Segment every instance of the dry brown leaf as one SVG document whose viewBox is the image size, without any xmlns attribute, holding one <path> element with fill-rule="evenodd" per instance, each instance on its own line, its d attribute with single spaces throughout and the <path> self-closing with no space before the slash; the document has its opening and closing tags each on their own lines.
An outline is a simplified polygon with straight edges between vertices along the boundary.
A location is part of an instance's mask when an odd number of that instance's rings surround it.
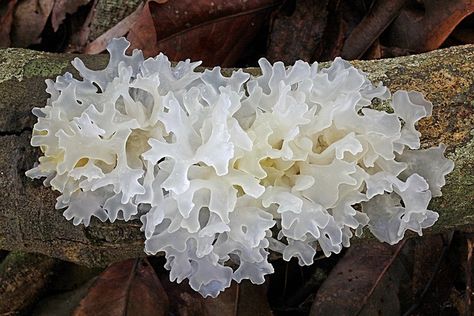
<svg viewBox="0 0 474 316">
<path fill-rule="evenodd" d="M 62 23 L 66 16 L 66 14 L 72 14 L 76 12 L 79 7 L 87 4 L 92 0 L 55 0 L 54 6 L 52 10 L 51 17 L 51 24 L 55 33 Z"/>
<path fill-rule="evenodd" d="M 410 255 L 405 257 L 407 263 L 409 263 L 411 276 L 410 280 L 404 290 L 400 291 L 400 295 L 405 304 L 405 310 L 404 315 L 414 315 L 421 312 L 424 315 L 435 315 L 444 314 L 446 306 L 442 302 L 449 302 L 449 294 L 457 276 L 463 269 L 455 264 L 451 259 L 456 256 L 456 247 L 452 247 L 453 232 L 447 234 L 427 235 L 420 238 L 414 238 L 410 240 Z"/>
<path fill-rule="evenodd" d="M 248 45 L 256 36 L 271 11 L 279 4 L 282 0 L 257 0 L 241 1 L 219 0 L 210 1 L 200 0 L 182 0 L 163 3 L 148 1 L 139 20 L 131 29 L 128 38 L 131 43 L 131 49 L 136 48 L 142 49 L 145 56 L 154 56 L 161 52 L 166 53 L 171 60 L 180 60 L 188 58 L 195 60 L 202 60 L 205 66 L 220 65 L 224 67 L 232 66 L 239 58 Z"/>
<path fill-rule="evenodd" d="M 10 34 L 13 17 L 14 8 L 18 0 L 7 0 L 7 3 L 1 3 L 0 6 L 0 47 L 10 47 Z"/>
<path fill-rule="evenodd" d="M 109 315 L 138 315 L 142 316 L 153 315 L 167 315 L 168 305 L 168 298 L 160 282 L 153 269 L 146 259 L 131 259 L 125 261 L 113 264 L 106 269 L 97 279 L 74 312 L 74 316 L 83 316 L 92 315 L 96 316 Z"/>
<path fill-rule="evenodd" d="M 422 7 L 406 7 L 394 21 L 388 30 L 386 45 L 399 47 L 411 50 L 413 52 L 423 52 L 437 49 L 448 37 L 462 20 L 474 12 L 474 0 L 425 0 Z"/>
<path fill-rule="evenodd" d="M 292 14 L 288 17 L 285 6 L 276 16 L 272 24 L 272 28 L 267 53 L 267 58 L 271 61 L 282 61 L 286 64 L 293 64 L 296 60 L 301 59 L 309 62 L 313 60 L 314 56 L 319 56 L 323 45 L 322 40 L 326 24 L 328 12 L 327 10 L 328 0 L 321 1 L 313 0 L 296 1 L 296 6 Z"/>
<path fill-rule="evenodd" d="M 418 239 L 414 241 L 413 259 L 413 268 L 411 286 L 413 293 L 421 293 L 433 273 L 433 268 L 438 258 L 442 255 L 444 243 L 441 235 L 435 235 L 431 236 L 427 236 L 418 240 Z"/>
<path fill-rule="evenodd" d="M 11 45 L 15 47 L 27 47 L 33 44 L 36 44 L 40 42 L 40 37 L 43 30 L 54 5 L 54 0 L 25 0 L 19 2 L 15 9 L 11 35 Z"/>
<path fill-rule="evenodd" d="M 173 315 L 187 316 L 191 315 L 208 316 L 212 316 L 216 315 L 223 316 L 271 316 L 272 312 L 267 297 L 267 283 L 260 285 L 253 285 L 249 280 L 244 280 L 240 283 L 232 282 L 231 286 L 221 293 L 215 298 L 204 298 L 198 293 L 190 288 L 186 281 L 179 284 L 169 281 L 168 273 L 164 273 L 160 278 L 170 301 L 170 313 Z"/>
<path fill-rule="evenodd" d="M 331 271 L 327 279 L 317 292 L 310 315 L 337 315 L 341 316 L 348 315 L 400 315 L 400 307 L 398 295 L 399 283 L 405 272 L 397 258 L 404 244 L 404 240 L 394 247 L 376 241 L 368 243 L 363 243 L 352 245 L 344 256 Z"/>
<path fill-rule="evenodd" d="M 240 283 L 233 282 L 230 288 L 227 289 L 216 298 L 206 298 L 204 304 L 206 313 L 210 316 L 214 315 L 251 316 L 271 316 L 272 314 L 267 297 L 267 288 L 265 284 L 261 285 L 253 285 L 249 280 L 244 280 Z"/>
</svg>

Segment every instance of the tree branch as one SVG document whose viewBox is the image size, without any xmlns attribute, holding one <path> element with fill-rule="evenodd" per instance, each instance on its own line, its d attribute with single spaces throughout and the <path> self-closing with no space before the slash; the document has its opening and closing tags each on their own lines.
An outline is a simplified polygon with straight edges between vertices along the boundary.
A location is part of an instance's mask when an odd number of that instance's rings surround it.
<svg viewBox="0 0 474 316">
<path fill-rule="evenodd" d="M 40 154 L 39 150 L 29 145 L 31 130 L 36 119 L 30 112 L 34 106 L 44 106 L 47 98 L 44 81 L 68 71 L 74 72 L 69 62 L 77 55 L 58 55 L 18 49 L 0 50 L 0 249 L 34 252 L 90 266 L 102 266 L 111 262 L 144 255 L 143 248 L 143 236 L 139 229 L 141 225 L 139 221 L 111 223 L 104 223 L 94 220 L 89 227 L 74 226 L 63 217 L 60 211 L 54 209 L 55 200 L 58 194 L 43 186 L 41 181 L 27 179 L 23 173 L 32 167 Z M 423 92 L 434 105 L 433 116 L 420 122 L 419 129 L 422 133 L 422 147 L 428 147 L 443 142 L 448 146 L 448 156 L 456 162 L 455 170 L 448 176 L 446 185 L 443 189 L 443 197 L 434 199 L 430 208 L 440 213 L 440 219 L 429 232 L 453 230 L 474 231 L 474 139 L 474 45 L 449 48 L 419 55 L 381 60 L 353 62 L 356 66 L 367 72 L 372 80 L 382 81 L 392 89 L 409 89 Z M 88 66 L 97 69 L 105 66 L 108 57 L 102 56 L 80 56 Z M 257 69 L 246 69 L 251 73 L 256 73 Z"/>
</svg>

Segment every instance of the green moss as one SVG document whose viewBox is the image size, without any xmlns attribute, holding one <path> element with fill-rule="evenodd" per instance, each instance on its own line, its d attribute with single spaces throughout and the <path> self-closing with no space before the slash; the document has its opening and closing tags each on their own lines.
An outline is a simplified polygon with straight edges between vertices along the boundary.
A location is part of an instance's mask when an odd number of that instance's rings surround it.
<svg viewBox="0 0 474 316">
<path fill-rule="evenodd" d="M 372 100 L 371 108 L 376 110 L 385 112 L 390 113 L 394 113 L 394 111 L 392 105 L 392 101 L 391 99 L 383 100 L 376 98 Z"/>
<path fill-rule="evenodd" d="M 31 58 L 32 54 L 31 51 L 26 50 L 6 49 L 4 50 L 0 50 L 0 83 L 12 79 L 17 79 L 19 82 L 23 77 L 23 68 L 27 61 Z"/>
<path fill-rule="evenodd" d="M 472 138 L 466 145 L 457 148 L 454 153 L 449 155 L 449 158 L 455 161 L 455 167 L 452 173 L 447 176 L 447 185 L 442 188 L 443 196 L 439 198 L 434 199 L 430 206 L 434 210 L 439 212 L 440 216 L 438 223 L 436 223 L 434 228 L 436 231 L 436 226 L 442 227 L 445 230 L 451 227 L 457 227 L 474 223 L 474 134 L 474 130 L 471 131 Z"/>
<path fill-rule="evenodd" d="M 27 78 L 36 76 L 45 77 L 54 77 L 63 73 L 65 68 L 69 66 L 69 62 L 63 59 L 45 58 L 37 58 L 39 59 L 34 59 L 27 63 L 24 67 L 24 77 L 28 77 Z"/>
<path fill-rule="evenodd" d="M 53 77 L 63 73 L 65 68 L 69 65 L 69 61 L 63 57 L 59 57 L 60 55 L 51 54 L 22 49 L 16 49 L 10 48 L 8 49 L 0 50 L 0 83 L 13 79 L 21 82 L 24 78 L 39 77 Z"/>
</svg>

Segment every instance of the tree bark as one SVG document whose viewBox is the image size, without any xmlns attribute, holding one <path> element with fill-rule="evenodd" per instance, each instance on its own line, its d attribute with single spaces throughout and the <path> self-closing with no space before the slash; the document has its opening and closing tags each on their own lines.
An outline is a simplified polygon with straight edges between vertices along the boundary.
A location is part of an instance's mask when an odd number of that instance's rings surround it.
<svg viewBox="0 0 474 316">
<path fill-rule="evenodd" d="M 47 98 L 44 81 L 68 71 L 76 74 L 69 62 L 78 55 L 58 55 L 19 49 L 0 50 L 0 249 L 39 253 L 88 266 L 102 266 L 112 262 L 143 255 L 143 235 L 139 229 L 141 225 L 139 221 L 104 223 L 94 220 L 89 227 L 75 226 L 64 218 L 61 211 L 54 210 L 55 199 L 59 194 L 43 186 L 41 181 L 27 179 L 23 173 L 32 167 L 40 154 L 39 149 L 31 147 L 29 143 L 32 127 L 36 120 L 30 110 L 35 106 L 44 106 Z M 422 147 L 429 147 L 441 142 L 447 145 L 448 156 L 455 161 L 456 168 L 447 178 L 447 183 L 443 190 L 443 196 L 432 201 L 430 208 L 440 213 L 439 221 L 427 232 L 440 232 L 452 230 L 474 231 L 474 82 L 474 45 L 439 50 L 419 55 L 372 61 L 357 61 L 352 64 L 368 73 L 371 80 L 382 81 L 393 90 L 404 89 L 421 91 L 434 105 L 433 116 L 420 122 L 419 129 L 422 134 Z M 89 67 L 97 69 L 106 66 L 107 55 L 80 56 Z M 256 74 L 257 70 L 249 67 L 248 72 Z"/>
</svg>

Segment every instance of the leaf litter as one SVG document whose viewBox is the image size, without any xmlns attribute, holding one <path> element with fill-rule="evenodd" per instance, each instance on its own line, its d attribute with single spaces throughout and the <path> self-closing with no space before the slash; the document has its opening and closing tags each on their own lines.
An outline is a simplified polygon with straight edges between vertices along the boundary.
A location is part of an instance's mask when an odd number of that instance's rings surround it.
<svg viewBox="0 0 474 316">
<path fill-rule="evenodd" d="M 292 63 L 299 58 L 309 62 L 330 60 L 337 56 L 366 59 L 390 57 L 425 51 L 451 45 L 474 43 L 474 3 L 470 0 L 447 1 L 429 0 L 399 0 L 395 1 L 353 0 L 324 1 L 306 0 L 293 1 L 261 0 L 235 1 L 225 0 L 203 1 L 152 0 L 123 2 L 123 8 L 116 8 L 101 0 L 8 0 L 0 2 L 0 47 L 39 48 L 56 52 L 101 53 L 113 37 L 126 36 L 134 48 L 142 49 L 148 57 L 164 52 L 174 60 L 186 59 L 203 60 L 206 66 L 220 65 L 226 67 L 254 66 L 260 56 Z M 334 315 L 397 315 L 407 313 L 422 315 L 444 314 L 449 315 L 468 314 L 472 313 L 472 267 L 473 237 L 461 232 L 406 240 L 394 246 L 371 242 L 358 243 L 342 254 L 318 261 L 313 267 L 300 268 L 293 262 L 286 263 L 275 257 L 276 274 L 260 287 L 249 283 L 235 284 L 216 299 L 204 299 L 184 284 L 170 283 L 159 259 L 133 259 L 111 265 L 102 274 L 69 292 L 64 292 L 62 299 L 76 295 L 70 308 L 77 315 L 273 315 Z M 96 36 L 99 23 L 102 28 L 109 22 L 96 19 L 113 14 L 115 20 Z M 43 280 L 48 294 L 46 274 Z M 24 306 L 23 311 L 36 309 Z M 59 295 L 50 291 L 49 295 Z"/>
</svg>

